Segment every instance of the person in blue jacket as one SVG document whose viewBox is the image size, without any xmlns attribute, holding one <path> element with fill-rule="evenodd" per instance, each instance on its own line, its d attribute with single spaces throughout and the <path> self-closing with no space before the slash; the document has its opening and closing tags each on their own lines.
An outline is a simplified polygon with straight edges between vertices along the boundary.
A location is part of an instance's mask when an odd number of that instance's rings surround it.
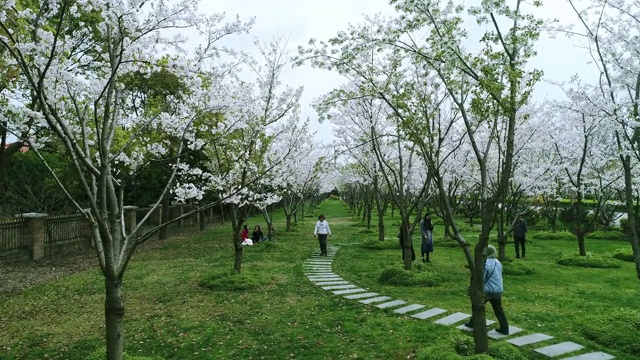
<svg viewBox="0 0 640 360">
<path fill-rule="evenodd" d="M 495 247 L 491 245 L 488 245 L 486 251 L 486 256 L 487 258 L 484 265 L 484 281 L 485 303 L 490 301 L 495 315 L 499 323 L 499 327 L 496 331 L 504 335 L 509 335 L 509 327 L 507 319 L 503 309 L 501 299 L 503 291 L 502 265 L 498 259 L 496 259 L 497 251 Z M 472 328 L 472 321 L 466 322 L 465 326 Z"/>
</svg>

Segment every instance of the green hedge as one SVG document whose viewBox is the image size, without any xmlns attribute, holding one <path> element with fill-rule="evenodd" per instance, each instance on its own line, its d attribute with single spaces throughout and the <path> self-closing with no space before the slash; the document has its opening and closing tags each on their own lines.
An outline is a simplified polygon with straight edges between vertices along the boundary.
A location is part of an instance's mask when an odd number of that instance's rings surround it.
<svg viewBox="0 0 640 360">
<path fill-rule="evenodd" d="M 536 268 L 528 263 L 523 262 L 519 261 L 515 262 L 503 261 L 503 274 L 506 275 L 517 276 L 532 275 L 536 273 Z"/>
<path fill-rule="evenodd" d="M 613 258 L 623 261 L 629 262 L 633 262 L 635 261 L 635 257 L 632 249 L 627 247 L 628 248 L 623 248 L 616 250 L 613 254 Z"/>
<path fill-rule="evenodd" d="M 582 256 L 575 254 L 566 254 L 557 259 L 556 263 L 560 265 L 569 266 L 591 268 L 619 268 L 623 265 L 619 260 L 613 259 L 609 257 L 599 256 L 601 255 L 595 255 L 588 253 L 587 256 Z"/>
<path fill-rule="evenodd" d="M 443 283 L 445 280 L 443 276 L 433 271 L 426 271 L 425 267 L 421 264 L 417 264 L 410 270 L 406 270 L 398 268 L 388 268 L 383 270 L 378 279 L 381 284 L 396 286 L 423 286 L 432 287 Z"/>
<path fill-rule="evenodd" d="M 577 241 L 576 236 L 571 233 L 566 231 L 552 232 L 544 231 L 533 233 L 530 237 L 531 239 L 546 240 L 560 240 L 573 241 Z"/>
<path fill-rule="evenodd" d="M 600 240 L 626 241 L 628 241 L 628 237 L 620 231 L 614 230 L 609 231 L 605 231 L 599 230 L 601 231 L 596 231 L 585 236 L 589 239 Z"/>
<path fill-rule="evenodd" d="M 474 342 L 472 336 L 459 332 L 448 335 L 449 337 L 427 347 L 418 349 L 416 356 L 416 360 L 528 360 L 527 356 L 518 348 L 505 342 L 490 342 L 489 346 L 489 350 L 487 354 L 474 354 Z"/>
<path fill-rule="evenodd" d="M 637 356 L 640 352 L 640 341 L 638 341 L 638 334 L 640 334 L 640 310 L 629 308 L 610 309 L 610 310 L 598 315 L 588 316 L 582 319 L 580 326 L 580 332 L 587 338 L 603 346 L 621 351 L 631 355 Z"/>
</svg>

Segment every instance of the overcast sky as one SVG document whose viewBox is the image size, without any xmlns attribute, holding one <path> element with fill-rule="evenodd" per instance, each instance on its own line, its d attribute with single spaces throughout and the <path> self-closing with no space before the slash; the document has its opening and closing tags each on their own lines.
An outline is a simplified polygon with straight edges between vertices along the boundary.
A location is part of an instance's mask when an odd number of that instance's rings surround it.
<svg viewBox="0 0 640 360">
<path fill-rule="evenodd" d="M 392 16 L 396 13 L 386 0 L 204 0 L 201 9 L 207 13 L 224 12 L 230 20 L 237 15 L 244 19 L 256 16 L 256 22 L 250 34 L 234 38 L 226 44 L 257 55 L 253 49 L 253 40 L 257 39 L 263 42 L 268 42 L 279 35 L 287 36 L 293 55 L 299 45 L 304 45 L 312 38 L 327 40 L 341 30 L 346 30 L 348 24 L 356 24 L 362 22 L 364 14 L 374 14 L 379 12 L 387 16 Z M 562 90 L 548 82 L 565 82 L 576 73 L 593 81 L 595 68 L 586 64 L 588 60 L 587 52 L 581 47 L 579 40 L 572 40 L 561 37 L 552 39 L 544 34 L 537 45 L 538 56 L 531 61 L 531 65 L 544 71 L 544 81 L 539 84 L 534 95 L 534 100 L 541 101 L 547 98 L 557 98 L 562 96 Z M 310 104 L 314 99 L 340 85 L 345 79 L 334 73 L 307 67 L 287 69 L 282 78 L 283 82 L 292 86 L 304 85 L 304 94 L 302 100 L 302 118 L 311 118 L 313 130 L 318 132 L 317 138 L 324 142 L 329 142 L 333 139 L 330 123 L 318 124 L 316 114 Z M 547 19 L 557 19 L 564 23 L 575 22 L 575 16 L 566 0 L 544 0 L 543 8 L 536 11 L 538 15 Z M 467 4 L 474 4 L 480 1 L 466 1 Z"/>
</svg>

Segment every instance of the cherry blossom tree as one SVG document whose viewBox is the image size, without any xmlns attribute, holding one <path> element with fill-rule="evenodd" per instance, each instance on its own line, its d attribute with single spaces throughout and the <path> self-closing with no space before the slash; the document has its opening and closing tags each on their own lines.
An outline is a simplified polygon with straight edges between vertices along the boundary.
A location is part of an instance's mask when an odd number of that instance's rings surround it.
<svg viewBox="0 0 640 360">
<path fill-rule="evenodd" d="M 203 80 L 202 61 L 214 57 L 223 50 L 214 43 L 225 36 L 248 30 L 252 24 L 236 20 L 225 24 L 223 14 L 209 16 L 196 14 L 198 0 L 184 0 L 168 4 L 163 1 L 130 1 L 68 0 L 39 2 L 39 7 L 29 7 L 24 1 L 2 0 L 0 4 L 0 48 L 8 64 L 20 69 L 19 84 L 11 90 L 16 101 L 8 103 L 7 112 L 16 115 L 2 118 L 10 132 L 19 136 L 26 131 L 25 139 L 35 152 L 49 140 L 29 129 L 47 128 L 51 137 L 61 141 L 77 175 L 86 203 L 76 198 L 70 199 L 89 221 L 100 267 L 105 279 L 105 303 L 107 359 L 122 359 L 124 346 L 124 321 L 123 278 L 136 246 L 153 234 L 143 234 L 141 228 L 158 205 L 181 168 L 188 167 L 180 159 L 185 149 L 197 149 L 203 145 L 194 135 L 192 124 L 203 117 L 226 108 L 241 107 L 243 97 L 231 96 L 233 89 L 222 89 L 220 84 L 212 85 Z M 167 153 L 165 142 L 137 142 L 139 133 L 131 129 L 158 128 L 183 140 L 175 151 L 174 169 L 162 195 L 135 228 L 125 227 L 123 190 L 128 175 L 150 158 Z M 171 113 L 147 114 L 124 114 L 120 108 L 129 100 L 123 96 L 123 75 L 137 72 L 146 73 L 164 69 L 176 74 L 190 91 Z M 169 52 L 186 54 L 186 38 L 168 32 L 187 28 L 195 30 L 204 41 L 191 55 L 163 57 Z M 83 14 L 92 13 L 94 21 L 90 26 L 83 26 Z M 232 126 L 224 121 L 210 131 L 217 131 Z M 52 173 L 59 186 L 70 196 L 63 183 Z M 19 32 L 12 29 L 13 24 L 20 24 Z"/>
<path fill-rule="evenodd" d="M 580 94 L 584 102 L 589 105 L 589 113 L 612 125 L 617 143 L 618 156 L 624 171 L 624 200 L 628 217 L 628 223 L 631 230 L 631 243 L 635 259 L 637 277 L 640 279 L 640 260 L 639 223 L 640 215 L 636 206 L 638 189 L 635 180 L 639 171 L 640 153 L 640 56 L 640 46 L 637 40 L 637 33 L 640 28 L 640 8 L 637 1 L 627 0 L 614 1 L 596 0 L 567 0 L 575 12 L 579 24 L 579 28 L 560 28 L 572 37 L 578 37 L 584 41 L 591 55 L 592 61 L 600 76 L 594 85 L 582 83 L 574 88 L 575 94 Z"/>
</svg>

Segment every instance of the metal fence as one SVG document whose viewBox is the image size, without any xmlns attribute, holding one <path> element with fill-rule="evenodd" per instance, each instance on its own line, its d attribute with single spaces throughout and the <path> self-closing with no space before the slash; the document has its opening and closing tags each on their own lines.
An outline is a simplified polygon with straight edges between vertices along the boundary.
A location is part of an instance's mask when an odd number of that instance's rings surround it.
<svg viewBox="0 0 640 360">
<path fill-rule="evenodd" d="M 45 237 L 44 244 L 53 244 L 62 243 L 75 240 L 87 239 L 87 220 L 82 216 L 54 216 L 45 218 L 45 228 L 44 226 Z"/>
<path fill-rule="evenodd" d="M 24 223 L 22 218 L 15 218 L 17 219 L 0 220 L 0 239 L 4 240 L 0 242 L 0 253 L 7 252 L 19 249 L 26 246 L 24 239 Z"/>
</svg>

